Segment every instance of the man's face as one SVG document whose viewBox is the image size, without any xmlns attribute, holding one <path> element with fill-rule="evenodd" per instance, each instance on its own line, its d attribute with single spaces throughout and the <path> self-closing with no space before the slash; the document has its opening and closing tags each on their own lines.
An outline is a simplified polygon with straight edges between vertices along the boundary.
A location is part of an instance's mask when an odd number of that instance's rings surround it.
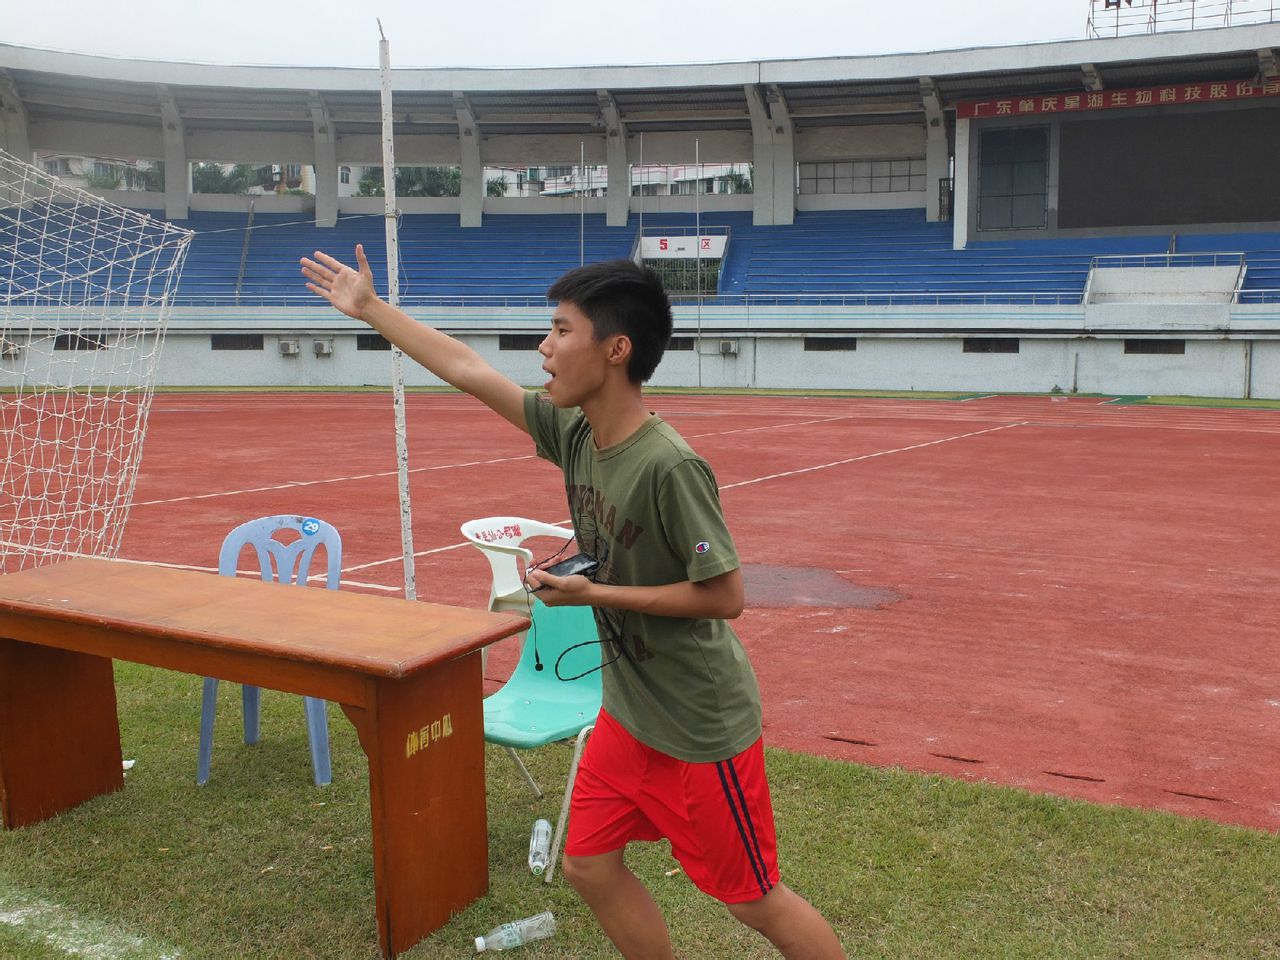
<svg viewBox="0 0 1280 960">
<path fill-rule="evenodd" d="M 596 392 L 604 382 L 608 364 L 608 354 L 615 337 L 607 337 L 599 342 L 595 341 L 593 323 L 575 304 L 561 301 L 552 316 L 552 329 L 537 349 L 544 358 L 542 369 L 551 376 L 544 386 L 556 407 L 565 408 L 580 406 Z"/>
</svg>

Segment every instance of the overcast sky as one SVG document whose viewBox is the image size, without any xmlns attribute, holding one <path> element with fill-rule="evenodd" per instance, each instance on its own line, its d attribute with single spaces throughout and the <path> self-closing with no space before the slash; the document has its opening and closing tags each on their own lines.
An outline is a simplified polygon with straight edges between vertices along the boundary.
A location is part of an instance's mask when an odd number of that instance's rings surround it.
<svg viewBox="0 0 1280 960">
<path fill-rule="evenodd" d="M 108 56 L 223 63 L 377 67 L 379 17 L 389 38 L 394 67 L 616 65 L 866 55 L 1083 38 L 1089 0 L 880 0 L 695 0 L 691 3 L 646 3 L 641 0 L 601 0 L 574 3 L 522 0 L 426 2 L 422 0 L 312 0 L 302 3 L 175 0 L 45 0 L 0 0 L 0 42 Z"/>
</svg>

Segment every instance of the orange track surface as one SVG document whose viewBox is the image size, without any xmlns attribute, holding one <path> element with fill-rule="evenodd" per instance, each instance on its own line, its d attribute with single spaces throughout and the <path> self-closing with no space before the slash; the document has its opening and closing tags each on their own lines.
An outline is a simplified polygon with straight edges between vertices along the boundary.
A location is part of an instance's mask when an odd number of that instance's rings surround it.
<svg viewBox="0 0 1280 960">
<path fill-rule="evenodd" d="M 767 744 L 870 764 L 893 765 L 1103 802 L 1154 808 L 1276 831 L 1280 828 L 1280 523 L 1274 500 L 1280 473 L 1280 411 L 1121 406 L 1092 399 L 993 397 L 969 401 L 653 396 L 649 405 L 674 424 L 713 465 L 749 580 L 748 610 L 736 624 L 759 673 L 764 694 Z M 284 512 L 322 516 L 344 534 L 344 589 L 398 588 L 402 575 L 390 395 L 161 395 L 156 401 L 122 557 L 213 569 L 222 535 L 245 518 Z M 457 533 L 465 519 L 502 513 L 560 522 L 568 516 L 558 470 L 533 456 L 529 439 L 464 396 L 411 395 L 408 404 L 418 594 L 425 599 L 479 606 L 487 599 L 488 564 Z M 510 668 L 510 649 L 490 658 L 491 678 Z"/>
</svg>

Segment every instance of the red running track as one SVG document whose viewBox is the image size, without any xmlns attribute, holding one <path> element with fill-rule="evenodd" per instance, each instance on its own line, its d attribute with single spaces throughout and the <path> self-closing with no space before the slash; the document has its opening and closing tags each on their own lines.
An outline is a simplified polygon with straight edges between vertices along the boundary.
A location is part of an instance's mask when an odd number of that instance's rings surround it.
<svg viewBox="0 0 1280 960">
<path fill-rule="evenodd" d="M 927 771 L 1101 802 L 1151 808 L 1280 831 L 1280 521 L 1272 500 L 1280 475 L 1280 411 L 1126 406 L 1082 398 L 989 397 L 969 401 L 653 396 L 650 407 L 673 423 L 713 465 L 748 578 L 748 610 L 736 624 L 762 679 L 767 744 L 865 763 Z M 321 516 L 344 534 L 344 588 L 393 591 L 403 582 L 389 395 L 237 395 L 158 395 L 122 557 L 213 569 L 224 532 L 248 517 L 285 512 Z M 481 606 L 487 598 L 487 564 L 457 533 L 465 519 L 504 513 L 562 522 L 568 515 L 557 469 L 533 457 L 529 439 L 464 396 L 432 394 L 408 397 L 417 587 L 421 598 Z M 491 658 L 491 676 L 510 668 L 510 650 Z"/>
</svg>

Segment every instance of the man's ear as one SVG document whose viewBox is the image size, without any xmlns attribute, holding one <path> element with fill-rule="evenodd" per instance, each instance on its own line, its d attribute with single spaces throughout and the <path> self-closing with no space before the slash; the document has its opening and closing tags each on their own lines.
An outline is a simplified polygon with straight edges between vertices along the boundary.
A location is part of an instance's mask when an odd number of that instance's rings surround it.
<svg viewBox="0 0 1280 960">
<path fill-rule="evenodd" d="M 629 337 L 624 334 L 619 334 L 612 337 L 606 356 L 607 361 L 612 365 L 624 365 L 628 362 L 632 352 L 632 343 Z"/>
</svg>

